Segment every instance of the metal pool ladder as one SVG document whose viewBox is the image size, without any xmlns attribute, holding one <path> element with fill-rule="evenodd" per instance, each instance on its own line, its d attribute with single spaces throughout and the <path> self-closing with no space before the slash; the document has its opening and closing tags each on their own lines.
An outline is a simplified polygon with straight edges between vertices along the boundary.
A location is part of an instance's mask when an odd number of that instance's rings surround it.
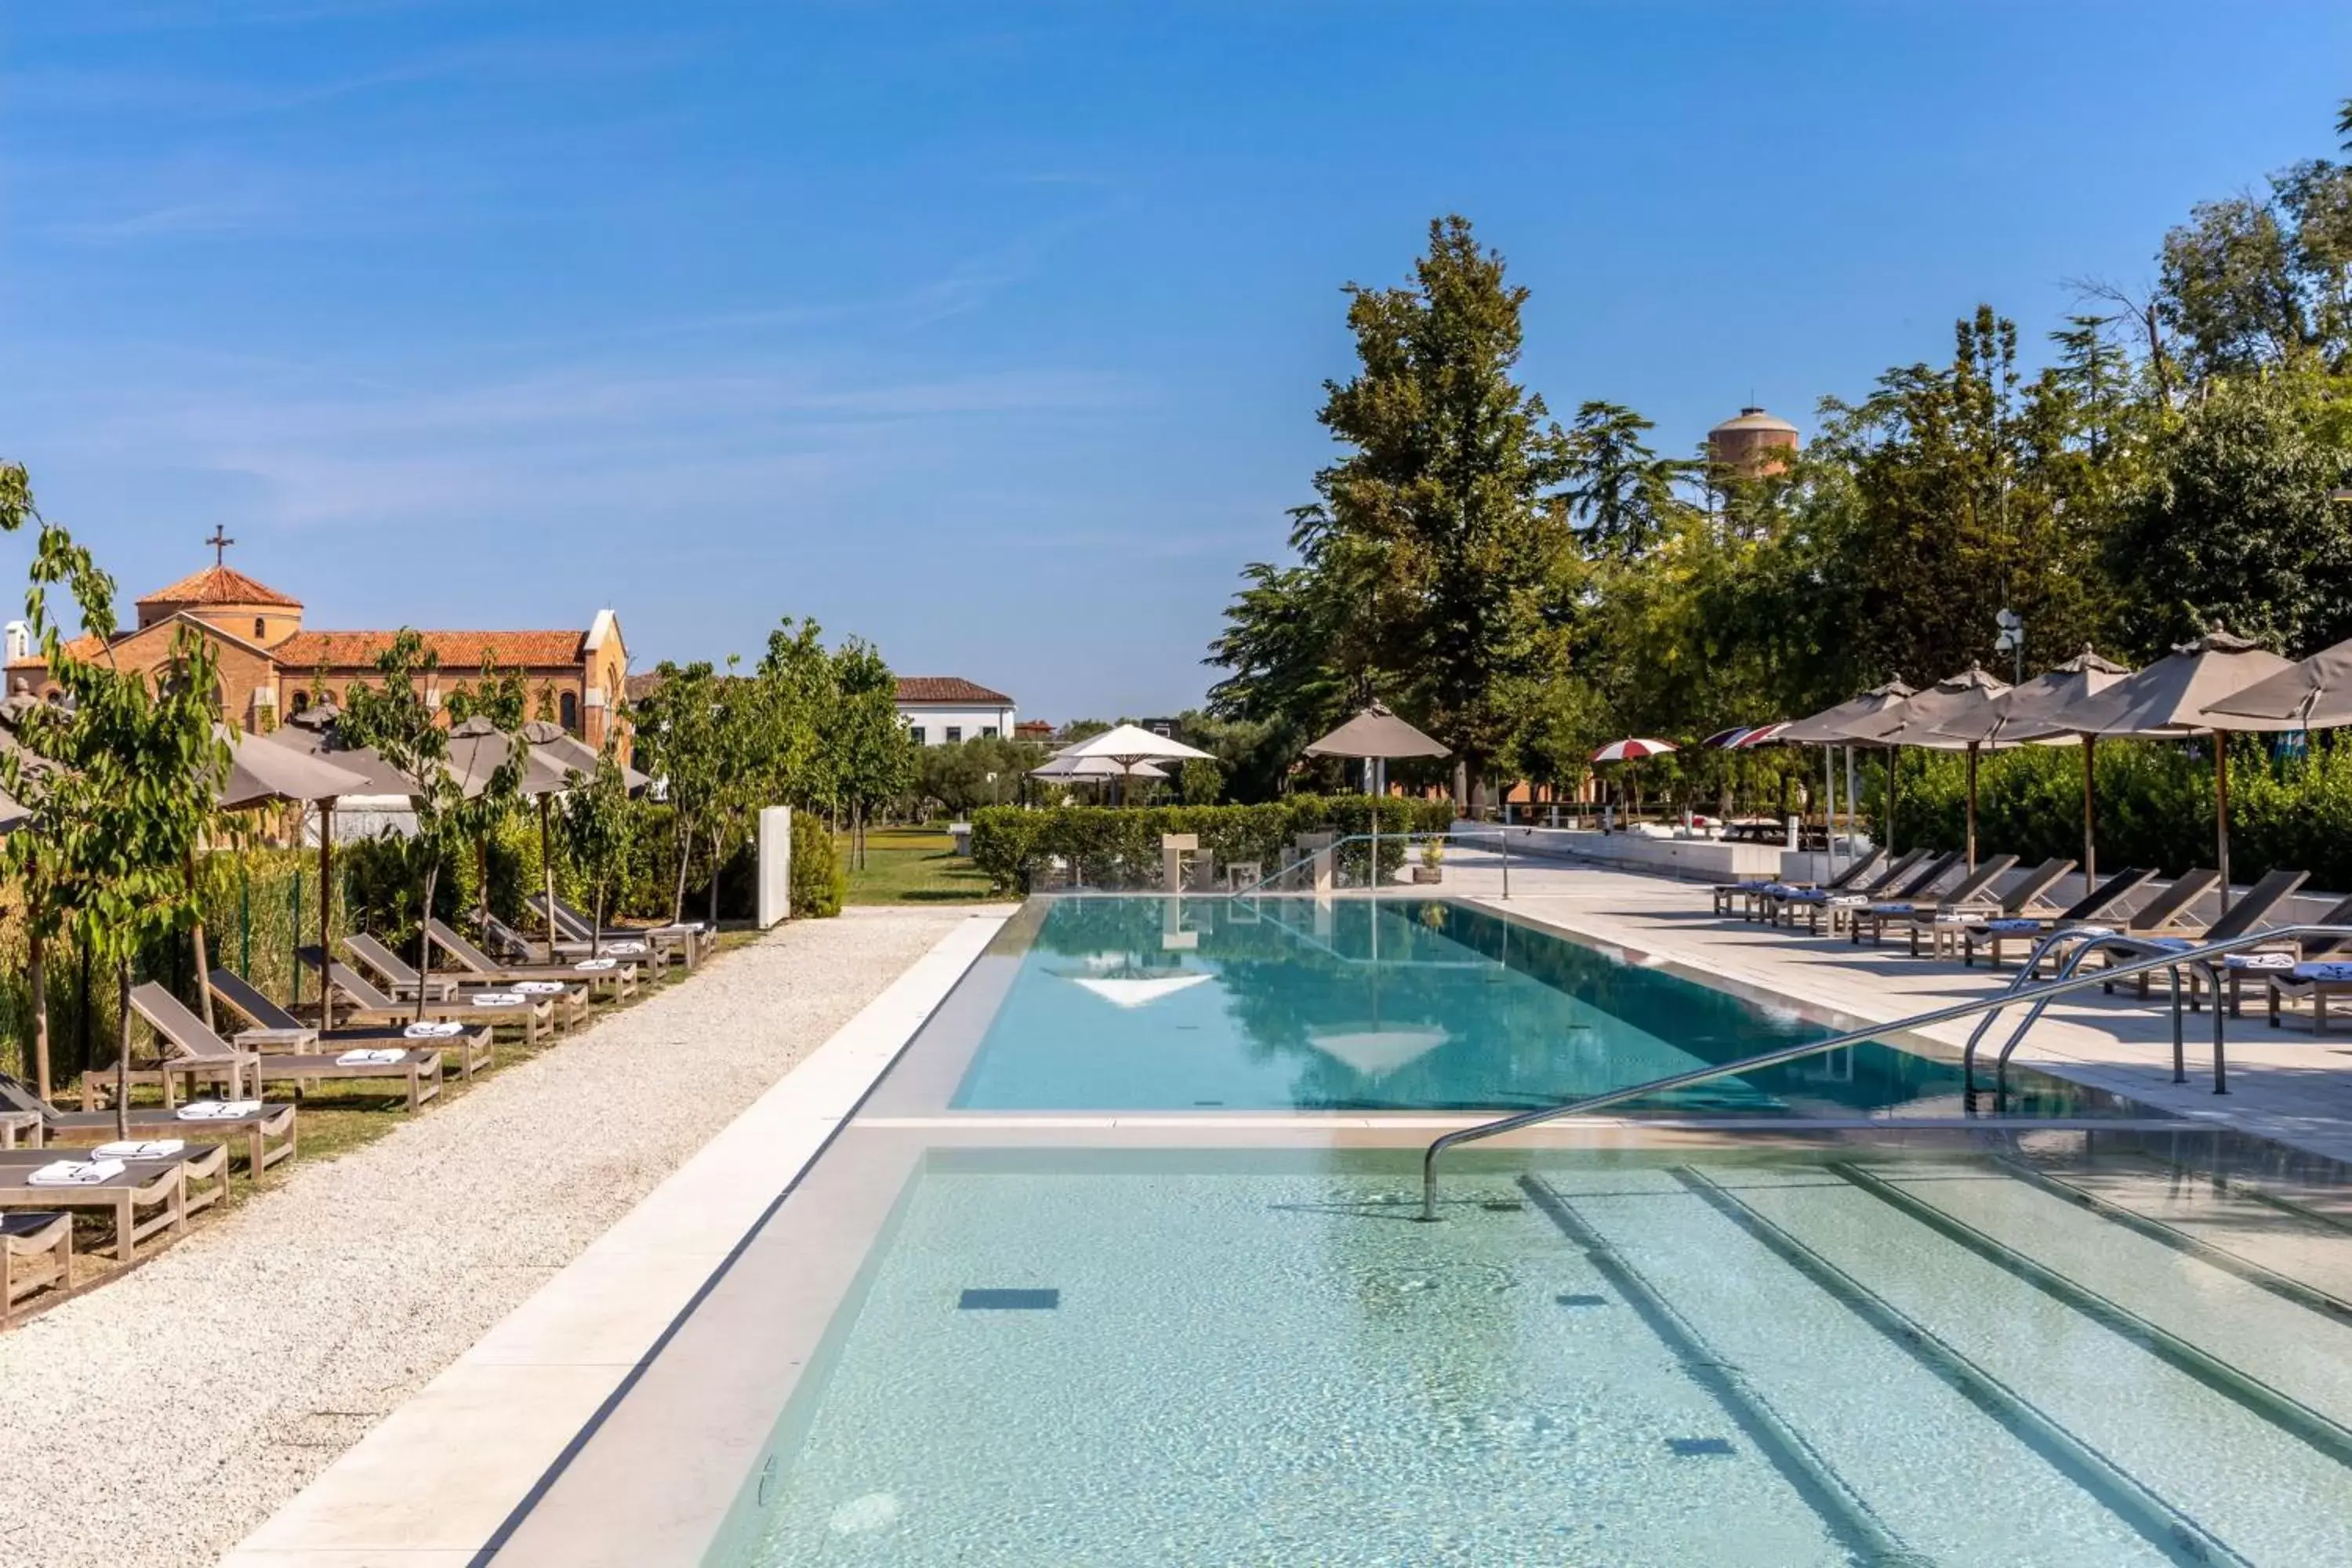
<svg viewBox="0 0 2352 1568">
<path fill-rule="evenodd" d="M 1999 1014 L 2018 1002 L 2030 1004 L 2028 1014 L 1998 1054 L 1997 1071 L 2005 1068 L 2011 1053 L 2053 997 L 2165 969 L 2171 973 L 2175 1083 L 2186 1081 L 2180 970 L 2192 965 L 2205 970 L 2212 990 L 2214 1093 L 2227 1093 L 2223 1033 L 2227 1016 L 2221 977 L 2221 959 L 2232 952 L 2325 935 L 2352 940 L 2352 927 L 2307 924 L 2284 927 L 2200 945 L 2175 948 L 2104 930 L 2053 931 L 2037 944 L 2007 990 L 1900 1019 L 1678 1074 L 1448 1132 L 1433 1141 L 1424 1152 L 1422 1221 L 1437 1219 L 1437 1161 L 1449 1149 L 1571 1115 L 1587 1114 L 1663 1093 L 1780 1065 L 1895 1034 L 1969 1016 L 1982 1016 L 1963 1054 L 1964 1087 L 1972 1096 L 1974 1062 L 1979 1044 Z M 2145 954 L 2093 972 L 2084 972 L 2082 963 L 2095 949 Z M 2070 943 L 2076 944 L 2053 981 L 2037 982 L 2038 966 L 2051 952 Z"/>
</svg>

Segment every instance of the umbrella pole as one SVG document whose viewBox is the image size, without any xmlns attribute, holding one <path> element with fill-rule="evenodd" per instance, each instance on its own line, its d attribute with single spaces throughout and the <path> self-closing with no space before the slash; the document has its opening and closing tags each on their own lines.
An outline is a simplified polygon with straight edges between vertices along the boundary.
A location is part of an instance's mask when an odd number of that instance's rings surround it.
<svg viewBox="0 0 2352 1568">
<path fill-rule="evenodd" d="M 2226 915 L 2231 900 L 2229 843 L 2229 788 L 2230 768 L 2226 731 L 2215 731 L 2214 734 L 2219 884 L 2219 911 Z"/>
<path fill-rule="evenodd" d="M 540 798 L 541 833 L 545 903 L 544 907 L 548 930 L 548 963 L 555 963 L 555 935 L 553 921 L 554 900 L 554 880 L 551 847 L 551 795 L 542 794 Z"/>
<path fill-rule="evenodd" d="M 1824 746 L 1824 851 L 1827 858 L 1828 878 L 1833 878 L 1836 871 L 1836 848 L 1834 833 L 1835 785 L 1834 746 Z"/>
<path fill-rule="evenodd" d="M 331 967 L 332 962 L 330 930 L 331 902 L 331 883 L 333 798 L 328 797 L 319 801 L 320 842 L 320 856 L 319 927 L 323 963 Z M 320 1027 L 322 1034 L 331 1026 L 331 1008 L 333 989 L 327 969 L 322 969 L 320 977 Z"/>
<path fill-rule="evenodd" d="M 1967 748 L 1967 803 L 1965 847 L 1967 870 L 1974 871 L 1978 861 L 1978 831 L 1977 823 L 1979 765 L 1979 755 L 1978 742 L 1970 742 Z"/>
<path fill-rule="evenodd" d="M 1885 847 L 1890 858 L 1896 852 L 1895 835 L 1896 810 L 1898 796 L 1900 747 L 1889 746 L 1887 752 L 1887 763 Z"/>
<path fill-rule="evenodd" d="M 2095 734 L 2084 733 L 2081 739 L 2084 772 L 2084 889 L 2086 893 L 2096 885 L 2095 795 Z"/>
</svg>

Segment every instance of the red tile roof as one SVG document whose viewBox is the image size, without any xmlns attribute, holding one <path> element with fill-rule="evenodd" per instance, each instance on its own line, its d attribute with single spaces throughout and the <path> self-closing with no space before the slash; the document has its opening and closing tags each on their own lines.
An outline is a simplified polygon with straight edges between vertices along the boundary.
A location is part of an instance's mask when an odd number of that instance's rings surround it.
<svg viewBox="0 0 2352 1568">
<path fill-rule="evenodd" d="M 217 564 L 200 571 L 136 601 L 139 605 L 157 604 L 267 605 L 300 609 L 301 603 L 225 565 Z"/>
<path fill-rule="evenodd" d="M 462 674 L 479 671 L 487 656 L 503 668 L 574 666 L 581 662 L 583 633 L 577 630 L 430 630 L 419 632 L 426 647 L 436 655 L 441 669 Z M 322 667 L 332 669 L 370 668 L 399 634 L 394 630 L 300 631 L 268 649 L 279 668 L 298 673 Z"/>
<path fill-rule="evenodd" d="M 962 703 L 992 706 L 1012 706 L 1013 699 L 1002 693 L 961 678 L 932 676 L 903 676 L 897 679 L 897 700 L 901 703 L 924 704 Z"/>
</svg>

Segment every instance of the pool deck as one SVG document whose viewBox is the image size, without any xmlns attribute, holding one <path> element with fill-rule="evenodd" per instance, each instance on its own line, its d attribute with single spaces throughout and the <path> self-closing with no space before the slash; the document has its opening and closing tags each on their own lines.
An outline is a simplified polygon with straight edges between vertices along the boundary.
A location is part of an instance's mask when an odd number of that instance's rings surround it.
<svg viewBox="0 0 2352 1568">
<path fill-rule="evenodd" d="M 1503 900 L 1500 862 L 1491 854 L 1459 849 L 1448 857 L 1444 895 L 1473 901 L 1529 922 L 1706 972 L 1866 1023 L 1887 1022 L 1994 993 L 2017 975 L 2014 963 L 1998 971 L 1911 956 L 1897 942 L 1880 948 L 1713 915 L 1709 884 L 1584 866 L 1512 859 L 1509 900 Z M 2186 1026 L 2188 1083 L 2173 1084 L 2170 1008 L 2160 983 L 2144 1004 L 2122 987 L 2113 997 L 2094 987 L 2053 1004 L 2013 1059 L 2183 1117 L 2217 1120 L 2237 1130 L 2335 1159 L 2352 1161 L 2352 1030 L 2315 1037 L 2302 1018 L 2271 1029 L 2254 991 L 2248 994 L 2245 1016 L 2228 1022 L 2228 1095 L 2211 1092 L 2211 1015 L 2191 1014 Z M 1974 1020 L 1959 1020 L 1919 1031 L 1932 1040 L 1964 1046 Z M 2004 1024 L 1989 1036 L 1987 1050 L 2007 1033 Z"/>
</svg>

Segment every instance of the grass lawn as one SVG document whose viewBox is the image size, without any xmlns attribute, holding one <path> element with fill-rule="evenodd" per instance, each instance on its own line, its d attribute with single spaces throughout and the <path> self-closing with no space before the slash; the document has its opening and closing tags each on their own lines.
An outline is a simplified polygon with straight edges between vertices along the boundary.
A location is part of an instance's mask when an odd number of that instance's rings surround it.
<svg viewBox="0 0 2352 1568">
<path fill-rule="evenodd" d="M 877 827 L 868 830 L 866 865 L 862 870 L 854 866 L 848 835 L 836 835 L 836 851 L 847 870 L 847 903 L 856 905 L 986 901 L 1001 897 L 992 891 L 987 876 L 974 869 L 970 860 L 954 855 L 952 840 L 945 831 L 918 827 Z"/>
</svg>

